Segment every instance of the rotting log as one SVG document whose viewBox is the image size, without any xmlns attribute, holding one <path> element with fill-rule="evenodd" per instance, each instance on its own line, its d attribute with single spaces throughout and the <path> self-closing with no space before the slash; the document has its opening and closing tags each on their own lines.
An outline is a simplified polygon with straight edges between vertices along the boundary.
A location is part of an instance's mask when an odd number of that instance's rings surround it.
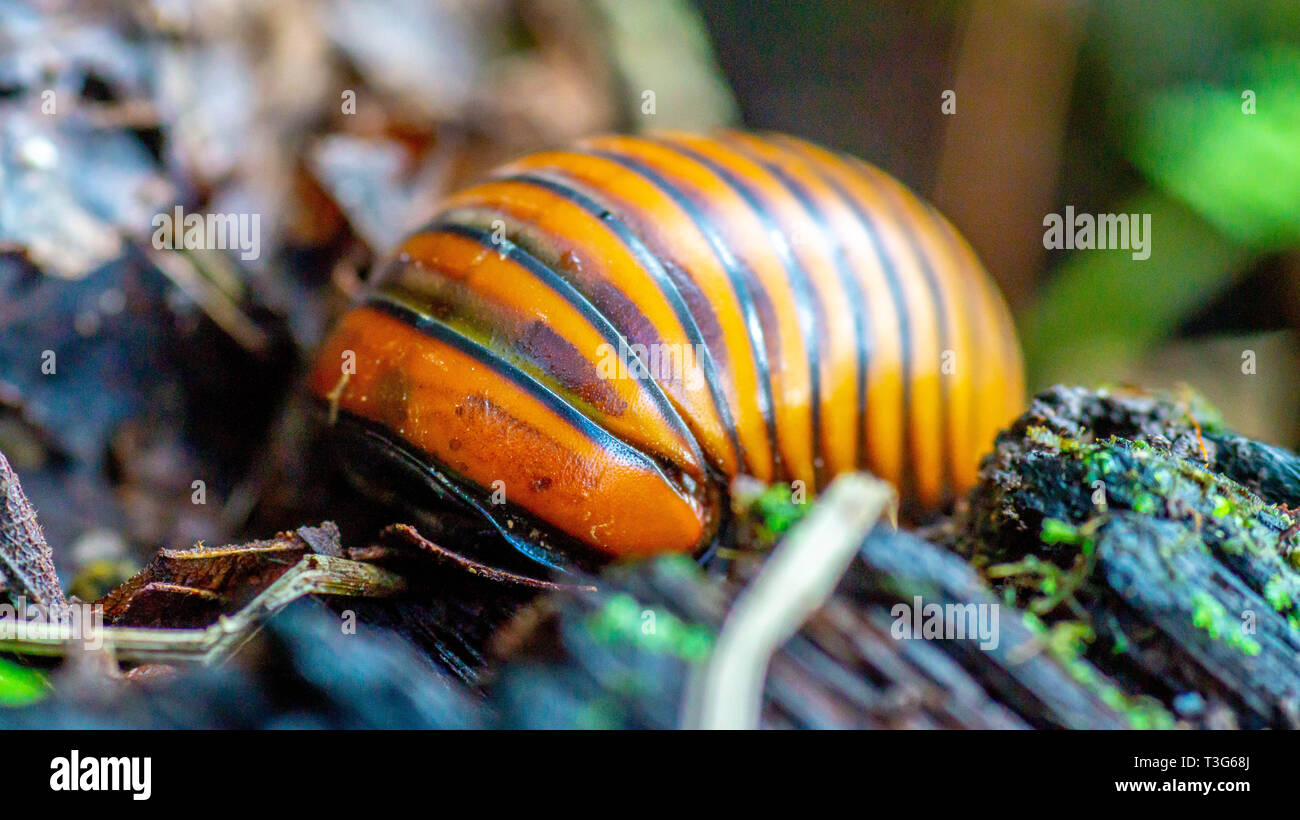
<svg viewBox="0 0 1300 820">
<path fill-rule="evenodd" d="M 1296 570 L 1296 517 L 1285 504 L 1295 503 L 1300 459 L 1283 449 L 1250 441 L 1223 429 L 1214 418 L 1175 400 L 1057 387 L 1035 397 L 1029 410 L 998 438 L 995 453 L 984 463 L 981 481 L 956 524 L 951 544 L 987 576 L 1007 600 L 1037 612 L 1046 626 L 1079 634 L 1079 655 L 1092 661 L 1129 693 L 1154 698 L 1192 726 L 1296 727 L 1300 717 L 1300 575 Z"/>
</svg>

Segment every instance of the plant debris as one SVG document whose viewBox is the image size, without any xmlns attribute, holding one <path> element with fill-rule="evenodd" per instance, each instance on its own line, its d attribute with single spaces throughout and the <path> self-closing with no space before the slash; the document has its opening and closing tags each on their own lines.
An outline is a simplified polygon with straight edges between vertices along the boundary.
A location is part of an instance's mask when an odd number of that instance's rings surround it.
<svg viewBox="0 0 1300 820">
<path fill-rule="evenodd" d="M 331 521 L 319 527 L 304 527 L 292 533 L 283 533 L 272 539 L 235 546 L 161 550 L 147 566 L 100 601 L 107 624 L 123 626 L 205 626 L 223 615 L 231 615 L 310 554 L 342 558 L 338 530 Z"/>
</svg>

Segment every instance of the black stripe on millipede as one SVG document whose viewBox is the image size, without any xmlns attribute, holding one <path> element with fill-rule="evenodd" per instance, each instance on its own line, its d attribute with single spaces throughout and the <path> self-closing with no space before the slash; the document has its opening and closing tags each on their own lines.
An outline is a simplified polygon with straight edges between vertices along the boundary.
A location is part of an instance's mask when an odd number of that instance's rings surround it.
<svg viewBox="0 0 1300 820">
<path fill-rule="evenodd" d="M 658 476 L 667 484 L 675 486 L 667 477 L 653 458 L 626 444 L 592 421 L 544 384 L 512 363 L 436 318 L 423 313 L 394 297 L 381 293 L 368 296 L 364 304 L 368 307 L 397 319 L 425 335 L 459 351 L 512 384 L 522 392 L 535 398 L 602 450 L 622 453 L 624 460 Z"/>
<path fill-rule="evenodd" d="M 574 204 L 606 226 L 652 278 L 669 303 L 695 350 L 704 352 L 698 360 L 703 368 L 706 383 L 726 435 L 739 464 L 744 464 L 744 454 L 740 445 L 730 405 L 721 389 L 721 382 L 712 350 L 705 342 L 703 335 L 680 290 L 660 261 L 643 242 L 618 216 L 591 197 L 568 184 L 539 173 L 526 172 L 496 178 L 497 181 L 519 183 L 541 188 Z"/>
<path fill-rule="evenodd" d="M 654 142 L 704 167 L 742 198 L 760 222 L 785 271 L 792 293 L 810 369 L 811 436 L 814 479 L 818 487 L 825 487 L 821 408 L 822 385 L 821 358 L 822 350 L 820 329 L 825 323 L 807 273 L 790 248 L 786 232 L 774 219 L 761 194 L 733 172 L 711 158 L 682 143 L 671 139 L 653 138 Z M 756 288 L 763 288 L 761 280 L 749 271 L 749 279 Z M 780 446 L 773 433 L 773 447 Z"/>
<path fill-rule="evenodd" d="M 867 444 L 865 423 L 867 391 L 867 373 L 871 352 L 869 322 L 870 311 L 860 283 L 854 275 L 844 250 L 844 245 L 815 198 L 804 185 L 790 175 L 780 164 L 766 160 L 740 141 L 728 141 L 727 145 L 759 164 L 775 177 L 797 200 L 824 237 L 833 257 L 838 277 L 851 302 L 851 311 L 854 321 L 856 349 L 857 415 L 855 465 L 862 463 Z M 788 158 L 795 156 L 776 145 Z"/>
<path fill-rule="evenodd" d="M 472 241 L 493 252 L 504 254 L 506 258 L 521 266 L 569 304 L 617 351 L 630 351 L 630 343 L 594 305 L 570 283 L 521 246 L 509 240 L 498 241 L 485 229 L 445 219 L 436 219 L 420 232 L 453 234 Z M 661 385 L 647 373 L 643 374 L 629 362 L 625 361 L 629 374 L 648 389 L 656 405 L 669 423 L 686 440 L 702 469 L 707 462 L 693 434 L 676 408 L 669 400 Z"/>
<path fill-rule="evenodd" d="M 885 279 L 899 326 L 901 370 L 903 458 L 900 471 L 899 489 L 902 497 L 913 495 L 915 452 L 912 441 L 912 378 L 913 356 L 910 319 L 901 283 L 893 260 L 886 251 L 873 217 L 843 185 L 817 161 L 811 161 L 809 165 L 813 172 L 828 185 L 856 217 L 868 238 Z M 788 144 L 779 138 L 774 138 L 779 144 Z M 794 143 L 792 150 L 798 150 L 798 143 Z"/>
<path fill-rule="evenodd" d="M 864 182 L 879 193 L 882 201 L 886 202 L 908 245 L 917 259 L 934 305 L 939 338 L 940 356 L 946 351 L 951 349 L 951 341 L 948 337 L 948 312 L 942 288 L 937 280 L 929 255 L 918 238 L 907 215 L 903 213 L 895 192 L 887 190 L 859 159 L 844 155 L 845 160 L 858 171 Z M 953 455 L 951 428 L 951 379 L 940 372 L 941 398 L 940 431 L 945 456 L 940 458 L 941 476 L 940 504 L 947 505 L 953 494 L 952 468 L 951 459 Z"/>
<path fill-rule="evenodd" d="M 645 179 L 673 200 L 687 215 L 703 236 L 728 276 L 740 307 L 754 357 L 762 392 L 759 405 L 766 427 L 777 475 L 781 474 L 782 466 L 775 424 L 775 405 L 770 366 L 767 355 L 765 334 L 749 289 L 750 285 L 758 286 L 758 280 L 732 252 L 710 217 L 690 198 L 658 172 L 640 160 L 612 151 L 600 149 L 580 149 L 579 152 L 614 162 Z"/>
</svg>

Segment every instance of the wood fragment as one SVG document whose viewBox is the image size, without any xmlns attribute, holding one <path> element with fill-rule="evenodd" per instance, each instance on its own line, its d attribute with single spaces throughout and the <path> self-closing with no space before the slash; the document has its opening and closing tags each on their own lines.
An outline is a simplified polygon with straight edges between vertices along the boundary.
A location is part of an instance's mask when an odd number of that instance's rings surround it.
<svg viewBox="0 0 1300 820">
<path fill-rule="evenodd" d="M 281 533 L 270 539 L 219 547 L 196 546 L 189 549 L 160 549 L 147 566 L 101 600 L 106 623 L 119 626 L 159 626 L 178 627 L 207 625 L 220 614 L 230 614 L 249 601 L 304 557 L 313 554 L 341 556 L 338 530 L 330 521 L 316 527 L 301 527 L 294 531 Z"/>
</svg>

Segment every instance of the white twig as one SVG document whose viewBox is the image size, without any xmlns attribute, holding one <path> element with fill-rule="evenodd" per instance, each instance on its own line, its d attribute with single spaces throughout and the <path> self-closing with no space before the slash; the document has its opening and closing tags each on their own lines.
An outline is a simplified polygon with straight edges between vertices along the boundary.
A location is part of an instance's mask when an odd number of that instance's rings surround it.
<svg viewBox="0 0 1300 820">
<path fill-rule="evenodd" d="M 686 728 L 715 729 L 755 729 L 759 724 L 763 687 L 770 661 L 777 650 L 796 633 L 805 620 L 829 598 L 865 537 L 885 513 L 893 510 L 897 495 L 890 484 L 860 473 L 841 476 L 828 487 L 809 516 L 778 545 L 749 586 L 739 595 L 723 624 L 709 661 L 694 675 L 689 686 L 683 723 Z"/>
<path fill-rule="evenodd" d="M 314 553 L 304 557 L 235 614 L 218 618 L 217 622 L 205 628 L 99 627 L 95 634 L 78 634 L 66 623 L 24 624 L 22 638 L 0 636 L 0 650 L 24 654 L 62 656 L 97 639 L 119 660 L 138 662 L 192 661 L 210 664 L 222 661 L 254 635 L 263 622 L 292 601 L 309 594 L 320 594 L 365 597 L 385 597 L 405 590 L 405 583 L 399 576 L 369 564 Z"/>
</svg>

